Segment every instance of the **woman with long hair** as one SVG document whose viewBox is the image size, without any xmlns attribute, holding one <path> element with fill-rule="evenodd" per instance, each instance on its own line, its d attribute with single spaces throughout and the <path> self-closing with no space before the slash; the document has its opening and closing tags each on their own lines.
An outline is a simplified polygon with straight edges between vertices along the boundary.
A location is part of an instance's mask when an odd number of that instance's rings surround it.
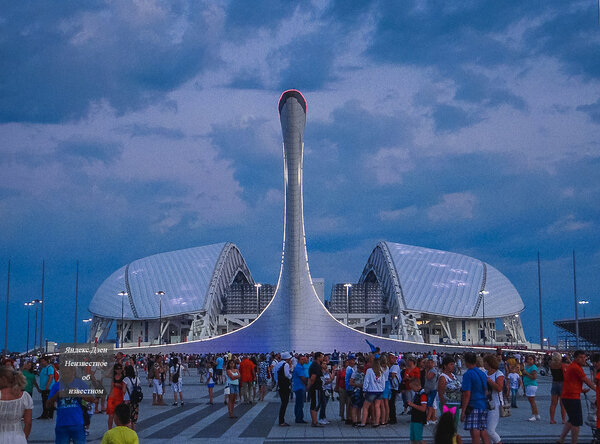
<svg viewBox="0 0 600 444">
<path fill-rule="evenodd" d="M 564 424 L 566 420 L 566 411 L 560 398 L 561 396 L 564 377 L 564 373 L 568 364 L 568 358 L 563 359 L 560 353 L 554 351 L 550 363 L 550 371 L 552 376 L 551 397 L 551 403 L 549 411 L 550 413 L 550 424 L 557 424 L 554 418 L 557 405 L 560 401 L 560 405 L 562 422 Z"/>
<path fill-rule="evenodd" d="M 26 444 L 32 427 L 32 416 L 33 402 L 31 397 L 28 392 L 24 391 L 27 382 L 23 374 L 7 367 L 2 367 L 0 370 L 0 444 Z M 20 422 L 23 421 L 24 425 Z"/>
<path fill-rule="evenodd" d="M 491 398 L 495 408 L 488 411 L 487 420 L 487 430 L 490 440 L 494 444 L 501 443 L 501 439 L 496 430 L 500 416 L 500 410 L 503 403 L 503 394 L 502 394 L 505 378 L 503 373 L 498 369 L 499 365 L 498 360 L 494 354 L 487 354 L 484 358 L 484 366 L 486 371 L 487 377 L 488 391 L 491 387 Z"/>
<path fill-rule="evenodd" d="M 381 399 L 385 386 L 385 381 L 379 358 L 373 359 L 372 367 L 366 370 L 363 386 L 364 396 L 364 403 L 362 409 L 362 414 L 361 423 L 357 426 L 362 427 L 366 426 L 366 422 L 369 414 L 369 409 L 372 403 L 373 405 L 372 427 L 378 427 L 381 413 Z"/>
<path fill-rule="evenodd" d="M 228 406 L 228 411 L 230 419 L 238 417 L 234 415 L 234 407 L 236 398 L 239 393 L 240 374 L 235 364 L 235 360 L 232 359 L 227 362 L 226 371 L 226 376 L 227 386 L 229 387 Z"/>
<path fill-rule="evenodd" d="M 123 402 L 124 398 L 124 384 L 123 382 L 124 378 L 122 364 L 116 363 L 113 369 L 113 375 L 110 392 L 108 398 L 107 407 L 106 411 L 108 415 L 108 427 L 109 431 L 113 426 L 114 420 L 114 411 L 115 407 Z"/>
<path fill-rule="evenodd" d="M 131 399 L 131 395 L 133 392 L 135 386 L 139 386 L 140 384 L 139 378 L 136 376 L 134 367 L 128 364 L 124 369 L 124 376 L 123 382 L 125 391 L 124 396 L 124 402 L 130 406 L 130 429 L 135 430 L 138 418 L 139 412 L 139 403 Z"/>
<path fill-rule="evenodd" d="M 450 409 L 447 410 L 441 415 L 434 433 L 434 444 L 462 444 L 462 439 L 459 434 L 458 436 L 455 418 L 452 412 L 454 408 Z"/>
</svg>

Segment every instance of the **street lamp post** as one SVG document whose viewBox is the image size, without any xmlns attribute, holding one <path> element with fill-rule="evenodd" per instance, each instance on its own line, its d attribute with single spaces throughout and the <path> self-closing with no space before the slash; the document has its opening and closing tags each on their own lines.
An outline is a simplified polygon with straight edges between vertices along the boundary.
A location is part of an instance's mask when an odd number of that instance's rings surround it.
<svg viewBox="0 0 600 444">
<path fill-rule="evenodd" d="M 583 306 L 584 315 L 583 313 L 583 318 L 585 318 L 586 317 L 585 312 L 585 307 L 588 303 L 589 305 L 589 301 L 585 300 L 580 300 L 582 301 L 578 301 L 578 305 L 579 304 Z"/>
<path fill-rule="evenodd" d="M 30 302 L 36 306 L 35 320 L 34 337 L 34 342 L 33 349 L 35 350 L 37 342 L 37 334 L 38 314 L 38 304 L 42 304 L 42 302 L 40 299 L 36 299 Z M 40 348 L 41 346 L 41 341 L 40 343 Z"/>
<path fill-rule="evenodd" d="M 352 286 L 352 284 L 348 283 L 347 283 L 343 285 L 346 289 L 346 309 L 347 307 L 346 314 L 346 325 L 349 325 L 349 290 Z"/>
<path fill-rule="evenodd" d="M 256 289 L 257 311 L 256 313 L 258 318 L 260 312 L 259 295 L 259 291 L 262 286 L 263 285 L 259 283 L 255 283 L 254 285 Z"/>
<path fill-rule="evenodd" d="M 488 292 L 490 291 L 482 290 L 479 293 L 481 297 L 482 303 L 482 317 L 483 337 L 483 344 L 485 348 L 486 342 L 486 334 L 485 313 L 485 295 L 490 293 Z"/>
<path fill-rule="evenodd" d="M 122 313 L 121 320 L 121 333 L 120 344 L 120 348 L 123 348 L 124 336 L 124 300 L 127 295 L 128 297 L 128 293 L 126 291 L 122 291 L 117 294 L 122 297 L 121 298 Z"/>
<path fill-rule="evenodd" d="M 89 319 L 84 319 L 83 322 L 85 324 L 87 324 L 92 321 L 92 318 L 87 318 Z M 88 338 L 89 336 L 89 331 L 88 333 Z"/>
<path fill-rule="evenodd" d="M 26 344 L 26 354 L 30 353 L 29 352 L 29 344 L 30 324 L 30 312 L 29 307 L 33 306 L 35 304 L 32 302 L 27 302 L 23 305 L 27 307 L 27 325 Z"/>
<path fill-rule="evenodd" d="M 157 291 L 155 294 L 160 297 L 159 298 L 159 345 L 162 345 L 162 298 L 165 294 L 165 292 L 161 290 L 162 291 Z"/>
</svg>

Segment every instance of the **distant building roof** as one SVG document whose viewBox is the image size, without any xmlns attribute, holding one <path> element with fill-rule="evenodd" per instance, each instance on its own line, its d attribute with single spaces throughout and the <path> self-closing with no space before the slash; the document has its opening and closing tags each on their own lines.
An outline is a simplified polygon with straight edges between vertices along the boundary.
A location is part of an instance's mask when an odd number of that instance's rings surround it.
<svg viewBox="0 0 600 444">
<path fill-rule="evenodd" d="M 579 318 L 579 337 L 596 346 L 600 347 L 600 317 Z M 576 332 L 576 323 L 575 319 L 565 319 L 559 320 L 552 322 L 557 326 L 573 334 Z"/>
<path fill-rule="evenodd" d="M 485 291 L 485 317 L 503 317 L 521 312 L 525 308 L 520 296 L 510 281 L 494 267 L 477 259 L 460 254 L 420 247 L 388 242 L 380 242 L 373 251 L 363 271 L 360 282 L 378 279 L 391 304 L 396 304 L 403 310 L 460 318 L 478 318 L 482 316 L 483 306 L 480 291 Z"/>
<path fill-rule="evenodd" d="M 245 281 L 253 283 L 252 277 L 238 248 L 231 242 L 210 245 L 158 254 L 137 260 L 120 268 L 104 281 L 95 294 L 89 306 L 89 312 L 101 317 L 116 319 L 121 317 L 122 301 L 124 319 L 154 319 L 160 316 L 159 298 L 155 293 L 160 290 L 166 292 L 162 299 L 162 316 L 166 317 L 203 310 L 209 299 L 214 297 L 222 298 L 229 286 L 237 276 L 242 276 Z M 123 302 L 118 293 L 123 291 L 128 293 Z"/>
</svg>

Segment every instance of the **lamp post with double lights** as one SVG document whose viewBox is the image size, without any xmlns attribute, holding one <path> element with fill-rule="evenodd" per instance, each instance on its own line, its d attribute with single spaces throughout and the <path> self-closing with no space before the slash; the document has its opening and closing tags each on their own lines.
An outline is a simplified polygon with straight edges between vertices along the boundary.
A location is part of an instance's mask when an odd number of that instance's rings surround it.
<svg viewBox="0 0 600 444">
<path fill-rule="evenodd" d="M 579 304 L 583 306 L 584 315 L 583 313 L 583 318 L 585 318 L 586 317 L 585 312 L 585 306 L 590 303 L 589 301 L 585 300 L 580 300 L 582 301 L 578 301 L 578 305 Z"/>
<path fill-rule="evenodd" d="M 35 319 L 34 336 L 34 340 L 33 349 L 35 350 L 37 342 L 37 333 L 38 313 L 38 304 L 42 304 L 42 300 L 38 299 L 35 299 L 30 303 L 36 306 Z M 41 342 L 40 344 L 40 348 L 42 346 Z"/>
<path fill-rule="evenodd" d="M 90 318 L 82 320 L 83 323 L 87 325 L 89 323 L 92 321 L 92 318 Z M 88 332 L 88 338 L 89 336 L 89 330 Z M 86 341 L 87 343 L 87 340 Z"/>
<path fill-rule="evenodd" d="M 159 298 L 159 345 L 162 345 L 162 298 L 165 294 L 165 292 L 161 290 L 155 293 Z"/>
<path fill-rule="evenodd" d="M 258 317 L 260 312 L 259 295 L 259 291 L 262 286 L 263 285 L 259 283 L 255 283 L 254 285 L 256 289 L 257 310 L 256 314 L 258 319 Z"/>
<path fill-rule="evenodd" d="M 489 294 L 489 291 L 483 290 L 479 291 L 479 293 L 481 297 L 482 305 L 482 317 L 483 337 L 483 344 L 485 348 L 486 342 L 486 334 L 485 313 L 485 295 Z"/>
<path fill-rule="evenodd" d="M 122 291 L 117 294 L 122 297 L 121 298 L 121 305 L 122 311 L 121 309 L 122 314 L 121 319 L 121 333 L 120 344 L 120 348 L 123 348 L 124 336 L 124 300 L 128 295 L 127 291 Z"/>
<path fill-rule="evenodd" d="M 33 306 L 35 304 L 32 302 L 27 302 L 23 304 L 26 308 L 27 312 L 27 324 L 26 345 L 26 354 L 30 353 L 29 352 L 29 344 L 30 324 L 30 312 L 29 307 Z"/>
<path fill-rule="evenodd" d="M 344 286 L 346 289 L 346 309 L 347 307 L 346 314 L 346 325 L 349 325 L 349 290 L 352 286 L 353 285 L 349 283 L 345 283 Z"/>
</svg>

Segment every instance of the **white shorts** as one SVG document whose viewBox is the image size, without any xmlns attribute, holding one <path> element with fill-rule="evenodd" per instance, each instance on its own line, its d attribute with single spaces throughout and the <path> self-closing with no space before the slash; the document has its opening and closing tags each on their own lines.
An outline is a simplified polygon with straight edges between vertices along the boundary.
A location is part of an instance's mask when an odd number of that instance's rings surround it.
<svg viewBox="0 0 600 444">
<path fill-rule="evenodd" d="M 163 389 L 161 381 L 158 379 L 153 379 L 153 394 L 156 394 L 160 396 L 163 394 Z"/>
<path fill-rule="evenodd" d="M 182 392 L 182 382 L 180 378 L 177 383 L 173 382 L 172 383 L 173 392 L 177 393 L 178 392 Z"/>
<path fill-rule="evenodd" d="M 536 393 L 538 387 L 535 385 L 530 385 L 526 387 L 525 393 L 527 397 L 535 397 Z"/>
</svg>

